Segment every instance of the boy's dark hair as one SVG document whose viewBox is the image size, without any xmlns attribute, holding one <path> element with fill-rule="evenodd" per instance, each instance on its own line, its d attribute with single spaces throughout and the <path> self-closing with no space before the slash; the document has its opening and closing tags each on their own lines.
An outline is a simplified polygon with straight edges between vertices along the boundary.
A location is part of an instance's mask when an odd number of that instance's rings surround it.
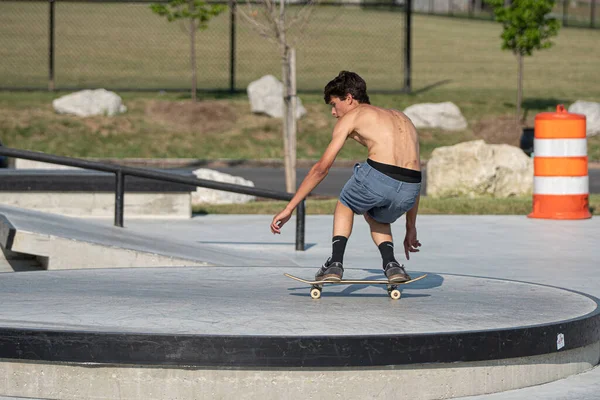
<svg viewBox="0 0 600 400">
<path fill-rule="evenodd" d="M 361 103 L 370 104 L 369 98 L 366 92 L 366 83 L 357 73 L 346 71 L 341 71 L 338 76 L 329 82 L 324 89 L 324 101 L 329 105 L 332 95 L 341 99 L 346 99 L 348 93 L 355 99 Z"/>
</svg>

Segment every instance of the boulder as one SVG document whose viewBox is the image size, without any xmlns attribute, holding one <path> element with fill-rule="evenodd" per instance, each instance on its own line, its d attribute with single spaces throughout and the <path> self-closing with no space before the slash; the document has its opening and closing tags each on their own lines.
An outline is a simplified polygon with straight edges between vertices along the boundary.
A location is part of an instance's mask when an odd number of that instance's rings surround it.
<svg viewBox="0 0 600 400">
<path fill-rule="evenodd" d="M 412 105 L 403 111 L 412 121 L 416 128 L 438 128 L 451 131 L 463 130 L 467 128 L 467 122 L 460 110 L 453 102 L 444 102 L 442 103 L 425 103 Z"/>
<path fill-rule="evenodd" d="M 16 158 L 14 160 L 14 169 L 26 169 L 30 170 L 32 169 L 36 170 L 40 169 L 45 170 L 81 170 L 81 168 L 73 167 L 64 165 L 47 163 L 31 160 Z"/>
<path fill-rule="evenodd" d="M 501 198 L 531 194 L 533 187 L 533 160 L 525 155 L 520 148 L 504 144 L 490 145 L 481 140 L 459 143 L 453 146 L 439 147 L 434 150 L 427 164 L 427 195 L 434 197 L 497 197 Z"/>
<path fill-rule="evenodd" d="M 122 113 L 126 112 L 127 108 L 122 103 L 120 96 L 104 89 L 98 89 L 96 90 L 84 90 L 66 95 L 54 100 L 52 104 L 56 112 L 62 114 L 70 114 L 82 117 L 101 115 L 113 116 Z"/>
<path fill-rule="evenodd" d="M 272 75 L 266 75 L 259 79 L 250 83 L 247 88 L 247 92 L 251 106 L 251 111 L 255 113 L 262 113 L 277 118 L 283 118 L 283 111 L 284 107 L 283 98 L 283 84 Z M 303 106 L 299 97 L 297 99 L 296 116 L 297 120 L 306 114 L 306 110 Z"/>
<path fill-rule="evenodd" d="M 217 190 L 198 187 L 196 191 L 192 193 L 192 205 L 205 204 L 238 204 L 247 203 L 255 200 L 255 196 L 241 194 Z M 200 179 L 222 182 L 254 187 L 254 183 L 241 177 L 234 176 L 209 169 L 198 169 L 193 172 L 196 177 Z"/>
<path fill-rule="evenodd" d="M 582 114 L 586 116 L 586 135 L 589 137 L 594 136 L 600 133 L 600 103 L 592 102 L 581 101 L 577 101 L 568 108 L 569 113 L 575 113 Z"/>
</svg>

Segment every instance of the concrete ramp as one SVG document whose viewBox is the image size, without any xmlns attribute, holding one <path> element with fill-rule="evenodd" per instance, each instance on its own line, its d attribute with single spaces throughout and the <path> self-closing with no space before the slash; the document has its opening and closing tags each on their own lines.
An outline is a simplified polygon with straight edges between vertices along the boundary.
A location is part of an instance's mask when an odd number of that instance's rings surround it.
<svg viewBox="0 0 600 400">
<path fill-rule="evenodd" d="M 204 244 L 195 245 L 172 241 L 160 232 L 149 232 L 145 234 L 94 222 L 1 205 L 0 210 L 0 246 L 4 251 L 4 271 L 8 270 L 6 264 L 12 265 L 11 260 L 22 258 L 29 260 L 29 267 L 35 268 L 30 259 L 33 255 L 42 269 L 117 268 L 171 266 L 201 266 L 222 265 L 241 259 L 251 263 L 253 259 L 246 254 L 236 254 L 221 248 Z M 15 271 L 19 268 L 13 267 Z"/>
</svg>

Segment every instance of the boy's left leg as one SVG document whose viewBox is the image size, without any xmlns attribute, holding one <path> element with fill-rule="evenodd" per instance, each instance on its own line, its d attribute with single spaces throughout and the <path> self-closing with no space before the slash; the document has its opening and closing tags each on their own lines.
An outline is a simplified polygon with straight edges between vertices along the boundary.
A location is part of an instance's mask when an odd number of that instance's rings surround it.
<svg viewBox="0 0 600 400">
<path fill-rule="evenodd" d="M 393 239 L 391 229 L 391 224 L 387 223 L 381 223 L 375 220 L 369 215 L 365 213 L 364 216 L 370 227 L 371 235 L 374 242 L 381 254 L 383 263 L 383 267 L 386 277 L 392 282 L 403 282 L 411 279 L 401 264 L 396 261 L 394 254 L 394 250 Z"/>
</svg>

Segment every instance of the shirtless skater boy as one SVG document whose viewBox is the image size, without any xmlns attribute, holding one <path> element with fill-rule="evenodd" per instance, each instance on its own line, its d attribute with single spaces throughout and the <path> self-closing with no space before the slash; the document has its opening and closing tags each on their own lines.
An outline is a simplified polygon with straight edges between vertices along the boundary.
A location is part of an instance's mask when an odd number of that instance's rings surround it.
<svg viewBox="0 0 600 400">
<path fill-rule="evenodd" d="M 417 239 L 416 222 L 421 186 L 421 178 L 418 137 L 414 125 L 404 114 L 396 110 L 384 109 L 370 105 L 365 81 L 354 72 L 343 71 L 324 87 L 324 101 L 332 107 L 332 115 L 338 119 L 333 131 L 332 139 L 319 161 L 313 166 L 284 210 L 274 217 L 270 227 L 273 234 L 280 234 L 281 228 L 291 217 L 293 211 L 301 201 L 309 195 L 326 176 L 347 138 L 351 138 L 369 149 L 367 162 L 355 164 L 353 175 L 342 189 L 334 214 L 332 255 L 318 271 L 314 280 L 340 281 L 343 274 L 343 257 L 347 241 L 352 231 L 354 214 L 363 214 L 370 227 L 371 235 L 382 256 L 384 273 L 390 282 L 400 283 L 410 279 L 403 266 L 395 260 L 391 224 L 406 212 L 406 234 L 404 242 L 405 255 L 408 260 L 410 252 L 418 252 L 421 245 Z"/>
</svg>

